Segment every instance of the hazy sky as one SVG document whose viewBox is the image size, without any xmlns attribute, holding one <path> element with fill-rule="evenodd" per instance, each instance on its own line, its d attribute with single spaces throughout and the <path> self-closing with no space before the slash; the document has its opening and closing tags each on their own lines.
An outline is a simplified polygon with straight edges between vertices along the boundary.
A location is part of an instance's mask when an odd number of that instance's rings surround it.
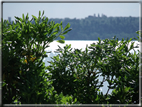
<svg viewBox="0 0 142 107">
<path fill-rule="evenodd" d="M 104 14 L 108 16 L 129 16 L 139 17 L 140 13 L 140 4 L 138 3 L 3 3 L 3 17 L 4 19 L 8 19 L 8 17 L 12 17 L 12 20 L 14 20 L 14 16 L 22 17 L 23 12 L 25 14 L 29 13 L 30 19 L 32 14 L 33 15 L 38 16 L 39 10 L 42 12 L 44 9 L 45 13 L 46 14 L 43 14 L 49 18 L 84 18 L 89 16 L 90 15 L 94 16 L 92 15 L 96 14 L 97 17 L 99 12 L 100 15 Z"/>
</svg>

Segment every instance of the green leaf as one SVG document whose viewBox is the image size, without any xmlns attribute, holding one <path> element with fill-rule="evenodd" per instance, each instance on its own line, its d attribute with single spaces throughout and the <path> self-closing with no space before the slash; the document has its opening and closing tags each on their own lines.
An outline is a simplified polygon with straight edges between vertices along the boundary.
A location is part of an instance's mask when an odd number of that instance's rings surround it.
<svg viewBox="0 0 142 107">
<path fill-rule="evenodd" d="M 32 17 L 36 20 L 37 20 L 36 16 L 32 15 Z"/>
<path fill-rule="evenodd" d="M 64 31 L 68 29 L 70 26 L 69 22 L 64 29 Z"/>
<path fill-rule="evenodd" d="M 6 85 L 6 83 L 5 82 L 2 83 L 2 87 Z M 4 80 L 5 81 L 5 80 Z"/>
<path fill-rule="evenodd" d="M 22 14 L 23 20 L 25 19 L 24 16 L 24 14 Z"/>
<path fill-rule="evenodd" d="M 65 43 L 65 41 L 63 40 L 57 40 L 57 42 L 61 43 Z"/>
<path fill-rule="evenodd" d="M 53 28 L 56 30 L 58 30 L 59 29 L 59 23 L 55 24 Z M 55 28 L 56 28 L 56 29 Z"/>
<path fill-rule="evenodd" d="M 22 18 L 21 18 L 14 16 L 17 20 L 22 21 Z"/>
<path fill-rule="evenodd" d="M 140 34 L 140 31 L 136 31 L 137 34 Z"/>
<path fill-rule="evenodd" d="M 65 39 L 65 37 L 61 35 L 59 36 L 61 39 Z"/>
<path fill-rule="evenodd" d="M 76 78 L 73 82 L 77 81 L 77 80 Z"/>
<path fill-rule="evenodd" d="M 39 18 L 41 15 L 41 11 L 39 11 Z"/>
<path fill-rule="evenodd" d="M 44 9 L 42 15 L 43 17 L 44 14 Z"/>
<path fill-rule="evenodd" d="M 123 45 L 118 48 L 117 48 L 120 52 L 123 48 L 124 50 L 125 45 L 124 43 Z"/>
<path fill-rule="evenodd" d="M 26 19 L 27 21 L 29 17 L 28 18 L 28 14 L 27 12 Z"/>
<path fill-rule="evenodd" d="M 86 54 L 88 51 L 88 47 L 87 49 L 88 45 L 86 45 Z"/>
<path fill-rule="evenodd" d="M 128 44 L 132 39 L 131 37 L 128 41 Z"/>
<path fill-rule="evenodd" d="M 134 45 L 134 41 L 132 44 L 131 42 L 131 45 L 129 49 L 129 52 L 132 48 L 133 50 Z"/>
<path fill-rule="evenodd" d="M 68 32 L 72 30 L 73 29 L 70 29 L 61 34 L 64 35 L 68 33 Z"/>
<path fill-rule="evenodd" d="M 98 38 L 100 44 L 101 40 L 98 36 Z"/>
<path fill-rule="evenodd" d="M 100 100 L 99 99 L 98 94 L 97 97 L 95 100 L 96 101 Z"/>
<path fill-rule="evenodd" d="M 68 47 L 69 50 L 71 48 L 71 44 L 69 44 Z"/>
<path fill-rule="evenodd" d="M 48 35 L 50 35 L 52 33 L 53 29 L 54 28 L 50 28 L 48 31 Z"/>
<path fill-rule="evenodd" d="M 62 24 L 62 20 L 60 24 L 61 26 Z"/>
<path fill-rule="evenodd" d="M 77 102 L 77 98 L 75 98 L 74 102 Z"/>
</svg>

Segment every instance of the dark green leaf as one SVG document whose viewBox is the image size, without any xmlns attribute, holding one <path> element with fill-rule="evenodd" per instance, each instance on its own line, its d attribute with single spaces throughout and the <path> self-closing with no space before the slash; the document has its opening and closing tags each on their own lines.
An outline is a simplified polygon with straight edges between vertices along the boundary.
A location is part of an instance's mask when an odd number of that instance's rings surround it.
<svg viewBox="0 0 142 107">
<path fill-rule="evenodd" d="M 101 41 L 99 37 L 98 36 L 99 44 Z"/>
<path fill-rule="evenodd" d="M 22 14 L 23 20 L 25 20 L 24 14 Z"/>
<path fill-rule="evenodd" d="M 41 11 L 39 11 L 39 18 L 41 15 Z"/>
<path fill-rule="evenodd" d="M 44 14 L 44 9 L 42 15 L 43 17 Z"/>
<path fill-rule="evenodd" d="M 22 19 L 18 17 L 14 16 L 17 20 L 22 21 Z"/>
<path fill-rule="evenodd" d="M 28 14 L 27 12 L 26 19 L 27 21 L 29 17 L 28 18 Z"/>
</svg>

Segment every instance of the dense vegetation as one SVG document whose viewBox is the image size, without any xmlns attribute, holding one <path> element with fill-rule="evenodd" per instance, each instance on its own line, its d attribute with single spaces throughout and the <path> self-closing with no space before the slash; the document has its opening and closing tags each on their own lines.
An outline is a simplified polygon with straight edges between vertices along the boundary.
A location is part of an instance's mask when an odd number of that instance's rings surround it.
<svg viewBox="0 0 142 107">
<path fill-rule="evenodd" d="M 63 49 L 59 47 L 57 50 L 60 54 L 56 56 L 52 57 L 53 61 L 50 61 L 50 66 L 48 66 L 48 69 L 52 75 L 51 79 L 53 80 L 53 85 L 58 94 L 59 93 L 63 92 L 64 95 L 71 95 L 76 98 L 80 103 L 87 104 L 135 104 L 139 103 L 139 52 L 137 55 L 135 50 L 134 53 L 129 52 L 138 46 L 134 47 L 134 43 L 133 41 L 129 48 L 128 49 L 128 45 L 132 39 L 128 39 L 124 41 L 124 39 L 120 42 L 117 41 L 119 40 L 115 38 L 111 40 L 107 39 L 103 40 L 98 39 L 99 42 L 97 44 L 93 43 L 83 51 L 78 49 L 72 50 L 71 45 L 66 45 Z M 103 84 L 106 80 L 109 84 L 107 92 L 104 96 L 102 92 L 100 92 L 100 88 L 103 87 Z M 99 76 L 103 76 L 103 80 L 101 81 L 100 82 L 98 78 Z M 109 89 L 113 89 L 112 93 L 108 95 Z"/>
<path fill-rule="evenodd" d="M 74 103 L 73 101 L 71 102 L 72 97 L 70 96 L 66 96 L 68 97 L 63 96 L 62 93 L 58 95 L 54 89 L 52 85 L 52 81 L 49 80 L 50 75 L 44 71 L 46 70 L 45 64 L 43 61 L 44 58 L 47 57 L 46 53 L 45 48 L 49 47 L 49 44 L 54 40 L 59 37 L 62 39 L 57 42 L 63 43 L 64 36 L 62 36 L 72 29 L 69 29 L 70 25 L 68 24 L 63 30 L 62 23 L 63 22 L 55 24 L 53 21 L 49 22 L 47 18 L 43 17 L 44 12 L 41 16 L 41 12 L 39 12 L 39 17 L 31 16 L 34 18 L 30 21 L 34 20 L 36 24 L 32 24 L 29 20 L 28 13 L 25 18 L 24 13 L 22 18 L 16 17 L 15 23 L 11 24 L 10 22 L 6 21 L 2 21 L 2 82 L 2 103 L 5 104 L 12 104 L 16 103 L 27 104 L 58 104 L 68 102 Z M 42 20 L 42 22 L 39 21 Z"/>
<path fill-rule="evenodd" d="M 57 49 L 57 53 L 61 53 L 51 59 L 54 61 L 50 61 L 50 66 L 45 66 L 43 59 L 47 57 L 45 49 L 49 47 L 49 44 L 59 37 L 62 39 L 57 41 L 63 44 L 65 39 L 63 35 L 67 34 L 70 30 L 70 24 L 67 24 L 63 29 L 62 22 L 54 24 L 54 21 L 49 21 L 48 18 L 43 17 L 44 11 L 43 13 L 39 12 L 39 17 L 31 16 L 34 18 L 29 21 L 28 15 L 21 17 L 23 18 L 15 17 L 15 23 L 11 23 L 7 21 L 2 21 L 2 100 L 3 104 L 69 104 L 133 104 L 139 104 L 139 56 L 140 52 L 136 53 L 137 52 L 131 53 L 130 51 L 139 46 L 134 47 L 134 41 L 128 48 L 128 44 L 134 39 L 131 38 L 126 40 L 122 39 L 120 43 L 117 38 L 100 40 L 102 39 L 98 38 L 98 44 L 92 44 L 83 51 L 79 49 L 72 50 L 71 45 L 66 45 L 63 49 L 61 48 Z M 114 89 L 110 95 L 108 92 L 104 95 L 99 91 L 105 81 L 109 83 L 108 89 Z M 103 76 L 103 81 L 99 81 L 98 78 L 99 75 Z M 50 72 L 46 72 L 47 69 Z"/>
</svg>

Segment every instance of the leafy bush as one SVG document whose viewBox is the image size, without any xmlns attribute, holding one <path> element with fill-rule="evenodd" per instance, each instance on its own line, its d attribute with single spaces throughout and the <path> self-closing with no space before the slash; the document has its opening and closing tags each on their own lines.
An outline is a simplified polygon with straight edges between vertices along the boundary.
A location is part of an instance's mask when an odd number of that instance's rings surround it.
<svg viewBox="0 0 142 107">
<path fill-rule="evenodd" d="M 70 25 L 68 24 L 63 30 L 62 23 L 63 22 L 55 24 L 56 23 L 52 21 L 48 22 L 48 18 L 43 17 L 44 13 L 44 10 L 41 16 L 41 12 L 39 12 L 39 14 L 38 18 L 32 15 L 32 19 L 30 21 L 28 15 L 28 13 L 25 17 L 23 13 L 23 18 L 15 17 L 16 19 L 14 23 L 11 23 L 7 21 L 2 21 L 2 103 L 5 104 L 13 104 L 15 103 L 20 104 L 18 103 L 25 104 L 47 104 L 65 103 L 62 98 L 61 93 L 59 96 L 52 85 L 52 81 L 49 79 L 51 75 L 50 75 L 45 71 L 46 69 L 45 64 L 43 61 L 44 58 L 47 57 L 45 49 L 49 47 L 49 44 L 59 37 L 62 39 L 57 41 L 64 44 L 64 36 L 67 32 L 71 30 L 70 28 L 69 30 Z M 70 99 L 72 99 L 71 95 L 66 97 L 64 96 L 65 101 L 70 103 L 74 103 L 77 102 Z M 34 21 L 36 23 L 31 23 Z"/>
<path fill-rule="evenodd" d="M 47 67 L 51 74 L 51 80 L 53 80 L 53 85 L 58 94 L 62 93 L 61 92 L 65 95 L 72 95 L 74 99 L 76 97 L 78 101 L 83 104 L 126 104 L 139 103 L 139 50 L 137 54 L 134 48 L 138 48 L 138 46 L 135 47 L 132 41 L 132 39 L 133 38 L 125 40 L 123 39 L 119 42 L 114 36 L 114 38 L 110 40 L 111 39 L 100 40 L 100 38 L 98 38 L 98 42 L 97 44 L 93 43 L 89 47 L 87 46 L 85 50 L 77 49 L 72 50 L 71 45 L 67 45 L 63 48 L 59 47 L 57 50 L 58 55 L 53 57 L 53 61 L 50 61 L 50 66 Z M 107 92 L 104 96 L 102 92 L 100 92 L 100 88 L 103 87 L 103 84 L 106 80 L 109 84 Z M 98 78 L 100 76 L 104 77 L 103 78 L 102 82 L 101 80 L 100 82 Z M 113 89 L 112 93 L 108 95 L 109 89 Z M 131 44 L 129 48 L 128 45 L 131 41 L 132 42 Z M 134 49 L 134 53 L 129 52 Z"/>
<path fill-rule="evenodd" d="M 48 18 L 43 17 L 44 13 L 39 12 L 38 18 L 33 15 L 30 21 L 28 15 L 21 17 L 23 18 L 16 17 L 15 23 L 11 23 L 7 21 L 2 21 L 2 100 L 3 104 L 64 104 L 78 104 L 80 103 L 85 104 L 89 104 L 93 103 L 97 104 L 124 103 L 130 104 L 131 103 L 138 103 L 139 87 L 138 75 L 139 67 L 139 57 L 140 52 L 136 53 L 137 52 L 131 53 L 129 52 L 134 49 L 134 42 L 128 49 L 128 43 L 130 43 L 132 39 L 126 40 L 122 39 L 122 41 L 118 43 L 118 39 L 111 39 L 113 40 L 106 39 L 102 41 L 98 38 L 99 42 L 96 44 L 92 44 L 83 51 L 79 49 L 72 50 L 71 45 L 66 45 L 63 49 L 59 47 L 58 51 L 60 54 L 54 57 L 49 66 L 46 67 L 43 61 L 44 58 L 47 57 L 45 49 L 49 47 L 49 44 L 59 37 L 62 39 L 57 42 L 64 43 L 64 35 L 68 33 L 71 29 L 69 23 L 63 30 L 62 23 L 63 22 L 55 24 L 53 21 L 48 22 Z M 104 96 L 100 89 L 105 81 L 109 83 L 109 87 L 108 91 Z M 101 81 L 98 80 L 98 76 L 103 76 L 103 80 Z M 110 95 L 108 93 L 110 89 L 114 89 Z M 46 72 L 47 68 L 50 72 L 48 73 Z"/>
</svg>

